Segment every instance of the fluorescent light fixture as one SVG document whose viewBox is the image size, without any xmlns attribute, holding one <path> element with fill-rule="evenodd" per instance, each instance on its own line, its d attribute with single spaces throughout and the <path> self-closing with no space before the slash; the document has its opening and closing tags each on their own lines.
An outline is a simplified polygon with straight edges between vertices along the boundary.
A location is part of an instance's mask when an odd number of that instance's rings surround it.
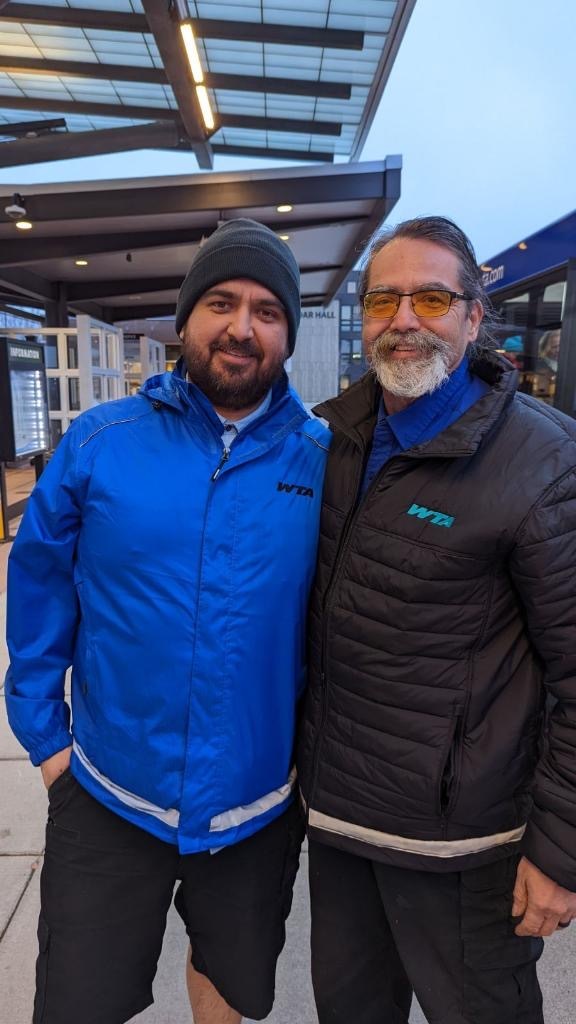
<svg viewBox="0 0 576 1024">
<path fill-rule="evenodd" d="M 33 225 L 31 221 L 23 219 L 16 221 L 16 227 L 20 230 L 29 230 L 33 228 Z"/>
<path fill-rule="evenodd" d="M 89 262 L 85 259 L 79 258 L 74 261 L 76 266 L 81 267 L 87 266 Z"/>
<path fill-rule="evenodd" d="M 294 207 L 290 204 L 282 204 L 278 206 L 277 207 L 277 212 L 280 213 L 288 213 L 292 211 Z"/>
<path fill-rule="evenodd" d="M 196 91 L 206 129 L 210 131 L 214 129 L 215 125 L 214 118 L 212 112 L 206 87 L 203 85 L 196 85 Z"/>
<path fill-rule="evenodd" d="M 180 24 L 180 29 L 187 55 L 194 81 L 197 85 L 202 84 L 204 80 L 204 76 L 193 32 L 192 27 L 189 23 Z"/>
</svg>

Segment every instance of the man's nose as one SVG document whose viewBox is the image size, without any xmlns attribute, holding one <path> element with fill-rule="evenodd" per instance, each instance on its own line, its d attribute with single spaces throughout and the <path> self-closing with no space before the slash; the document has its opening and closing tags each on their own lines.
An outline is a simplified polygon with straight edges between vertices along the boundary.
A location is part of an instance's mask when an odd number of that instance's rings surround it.
<svg viewBox="0 0 576 1024">
<path fill-rule="evenodd" d="M 254 335 L 252 313 L 248 305 L 241 304 L 235 308 L 231 314 L 227 328 L 227 333 L 237 341 L 241 341 L 251 339 Z"/>
<path fill-rule="evenodd" d="M 400 297 L 398 310 L 390 322 L 389 329 L 404 332 L 412 330 L 418 330 L 420 327 L 420 321 L 412 308 L 410 296 L 405 295 Z"/>
</svg>

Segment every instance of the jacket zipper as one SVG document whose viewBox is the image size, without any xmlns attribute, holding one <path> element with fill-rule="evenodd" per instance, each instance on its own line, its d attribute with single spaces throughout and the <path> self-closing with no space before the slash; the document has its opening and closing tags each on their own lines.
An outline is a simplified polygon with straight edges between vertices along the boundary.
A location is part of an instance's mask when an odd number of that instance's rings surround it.
<svg viewBox="0 0 576 1024">
<path fill-rule="evenodd" d="M 323 623 L 320 674 L 322 707 L 320 725 L 316 740 L 313 757 L 312 779 L 307 807 L 307 824 L 309 824 L 309 813 L 314 797 L 319 766 L 320 749 L 327 717 L 328 708 L 327 693 L 327 657 L 328 625 L 330 609 L 330 601 L 339 573 L 342 564 L 348 551 L 354 520 L 360 512 L 363 503 L 375 487 L 386 475 L 386 468 L 399 457 L 395 456 L 387 462 L 380 472 L 376 475 L 361 501 L 355 501 L 346 519 L 342 533 L 342 543 L 326 592 L 323 604 Z M 364 447 L 360 474 L 357 479 L 356 496 L 364 474 L 367 460 L 366 448 Z"/>
<path fill-rule="evenodd" d="M 218 477 L 223 467 L 228 460 L 230 456 L 230 448 L 223 447 L 222 454 L 220 460 L 216 468 L 211 477 L 211 481 L 215 481 Z"/>
</svg>

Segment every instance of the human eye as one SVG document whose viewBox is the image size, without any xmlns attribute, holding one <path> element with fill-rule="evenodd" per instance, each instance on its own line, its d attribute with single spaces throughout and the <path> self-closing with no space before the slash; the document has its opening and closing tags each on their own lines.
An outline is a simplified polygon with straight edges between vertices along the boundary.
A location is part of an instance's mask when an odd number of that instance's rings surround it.
<svg viewBox="0 0 576 1024">
<path fill-rule="evenodd" d="M 398 308 L 399 297 L 396 292 L 374 291 L 366 294 L 364 302 L 366 312 L 370 315 L 374 315 L 384 317 L 393 316 Z"/>
<path fill-rule="evenodd" d="M 222 297 L 213 297 L 208 302 L 208 308 L 217 313 L 222 313 L 229 312 L 231 305 L 230 300 Z"/>
<path fill-rule="evenodd" d="M 414 306 L 417 312 L 433 314 L 441 312 L 446 312 L 450 305 L 450 292 L 436 289 L 422 290 L 414 294 Z"/>
<path fill-rule="evenodd" d="M 450 292 L 442 292 L 437 289 L 429 289 L 428 291 L 422 292 L 417 292 L 414 298 L 425 305 L 430 307 L 430 309 L 442 309 L 450 299 Z"/>
<path fill-rule="evenodd" d="M 258 313 L 261 320 L 267 323 L 277 322 L 280 318 L 280 312 L 277 307 L 271 306 L 264 306 L 259 308 Z"/>
</svg>

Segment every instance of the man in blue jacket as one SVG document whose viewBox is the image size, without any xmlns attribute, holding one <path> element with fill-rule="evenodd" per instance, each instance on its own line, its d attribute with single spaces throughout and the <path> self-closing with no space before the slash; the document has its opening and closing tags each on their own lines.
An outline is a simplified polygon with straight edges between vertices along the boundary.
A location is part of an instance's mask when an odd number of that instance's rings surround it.
<svg viewBox="0 0 576 1024">
<path fill-rule="evenodd" d="M 315 559 L 319 506 L 327 442 L 324 427 L 312 421 L 288 385 L 283 363 L 293 350 L 300 316 L 299 271 L 290 249 L 272 231 L 248 219 L 224 223 L 200 249 L 179 294 L 175 321 L 185 352 L 174 373 L 150 378 L 136 396 L 96 407 L 78 418 L 66 434 L 32 495 L 10 558 L 8 636 L 11 663 L 5 686 L 11 727 L 41 771 L 49 794 L 46 854 L 42 877 L 35 1024 L 121 1024 L 148 1006 L 172 893 L 191 939 L 189 989 L 195 1024 L 236 1024 L 242 1017 L 265 1018 L 273 1002 L 276 959 L 283 945 L 302 831 L 294 800 L 293 741 L 295 707 L 304 682 L 304 625 Z M 64 695 L 65 672 L 72 665 L 71 714 Z"/>
</svg>

